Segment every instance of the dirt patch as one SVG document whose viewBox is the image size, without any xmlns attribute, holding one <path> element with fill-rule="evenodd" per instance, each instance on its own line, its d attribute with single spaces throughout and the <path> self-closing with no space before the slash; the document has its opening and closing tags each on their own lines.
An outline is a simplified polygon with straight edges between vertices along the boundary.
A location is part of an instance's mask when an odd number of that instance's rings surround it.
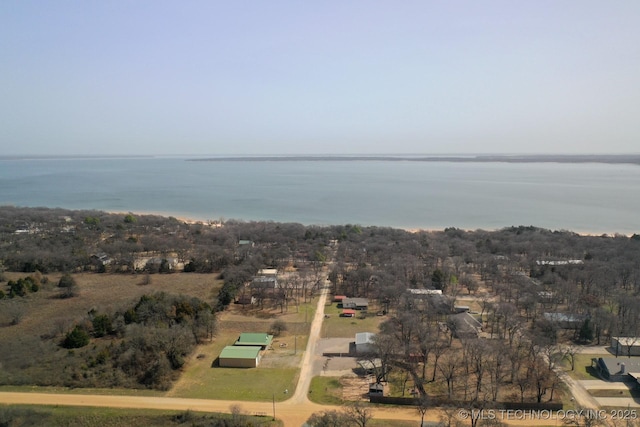
<svg viewBox="0 0 640 427">
<path fill-rule="evenodd" d="M 299 367 L 304 351 L 307 342 L 306 337 L 301 337 L 285 336 L 274 339 L 272 346 L 263 352 L 263 356 L 260 363 L 260 367 L 267 368 L 295 368 Z"/>
<path fill-rule="evenodd" d="M 342 386 L 342 401 L 357 401 L 368 402 L 369 400 L 368 395 L 369 385 L 371 381 L 368 377 L 343 377 L 339 379 Z"/>
</svg>

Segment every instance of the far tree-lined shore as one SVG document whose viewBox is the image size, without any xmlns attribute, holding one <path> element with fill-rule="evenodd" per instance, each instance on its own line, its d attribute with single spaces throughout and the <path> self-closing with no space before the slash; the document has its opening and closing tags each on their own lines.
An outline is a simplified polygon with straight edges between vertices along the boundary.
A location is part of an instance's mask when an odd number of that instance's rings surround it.
<svg viewBox="0 0 640 427">
<path fill-rule="evenodd" d="M 528 155 L 504 155 L 500 154 L 492 155 L 400 155 L 354 155 L 350 156 L 338 155 L 296 155 L 286 156 L 282 155 L 264 156 L 229 156 L 192 158 L 188 161 L 400 161 L 423 162 L 473 162 L 482 163 L 493 162 L 516 163 L 594 163 L 617 164 L 640 164 L 640 154 L 619 154 L 605 155 L 601 154 L 585 155 L 542 154 Z"/>
</svg>

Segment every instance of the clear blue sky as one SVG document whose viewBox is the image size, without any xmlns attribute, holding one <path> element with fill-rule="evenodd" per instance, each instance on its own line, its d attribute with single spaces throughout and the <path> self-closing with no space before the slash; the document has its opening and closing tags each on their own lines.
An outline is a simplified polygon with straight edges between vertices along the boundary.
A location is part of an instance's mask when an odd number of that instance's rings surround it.
<svg viewBox="0 0 640 427">
<path fill-rule="evenodd" d="M 117 1 L 51 1 L 7 0 L 0 2 L 0 155 L 41 154 L 158 154 L 483 153 L 640 153 L 640 0 L 430 1 L 169 1 L 155 0 Z"/>
</svg>

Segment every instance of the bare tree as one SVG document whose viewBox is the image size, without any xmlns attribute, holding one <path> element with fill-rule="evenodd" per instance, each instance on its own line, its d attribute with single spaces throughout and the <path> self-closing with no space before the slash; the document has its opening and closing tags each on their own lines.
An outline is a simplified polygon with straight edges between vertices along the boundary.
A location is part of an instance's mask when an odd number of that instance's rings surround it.
<svg viewBox="0 0 640 427">
<path fill-rule="evenodd" d="M 421 422 L 420 426 L 424 426 L 424 418 L 426 413 L 430 406 L 430 402 L 428 397 L 426 396 L 421 396 L 417 398 L 416 408 L 418 412 L 421 417 Z"/>
<path fill-rule="evenodd" d="M 345 407 L 344 411 L 348 418 L 354 422 L 359 427 L 366 427 L 369 421 L 373 418 L 372 410 L 360 402 L 355 402 Z"/>
<path fill-rule="evenodd" d="M 572 372 L 575 368 L 575 359 L 576 355 L 580 352 L 581 347 L 573 343 L 569 343 L 561 346 L 560 348 L 563 354 L 563 359 L 568 359 L 570 363 Z"/>
</svg>

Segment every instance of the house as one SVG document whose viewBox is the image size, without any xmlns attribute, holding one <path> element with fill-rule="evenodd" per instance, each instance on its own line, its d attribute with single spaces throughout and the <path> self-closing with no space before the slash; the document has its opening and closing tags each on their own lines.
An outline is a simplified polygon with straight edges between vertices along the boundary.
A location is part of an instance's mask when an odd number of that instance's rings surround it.
<svg viewBox="0 0 640 427">
<path fill-rule="evenodd" d="M 405 293 L 402 295 L 403 303 L 407 308 L 412 307 L 421 307 L 422 309 L 431 311 L 440 314 L 447 314 L 451 312 L 453 304 L 452 298 L 443 294 L 441 290 L 431 289 L 407 289 Z"/>
<path fill-rule="evenodd" d="M 586 317 L 587 316 L 567 313 L 553 312 L 551 313 L 544 313 L 542 317 L 548 321 L 563 329 L 579 329 L 585 321 Z"/>
<path fill-rule="evenodd" d="M 342 302 L 342 307 L 346 309 L 367 310 L 369 305 L 369 302 L 367 298 L 344 298 Z"/>
<path fill-rule="evenodd" d="M 609 381 L 620 382 L 631 381 L 638 382 L 638 378 L 640 375 L 640 357 L 628 358 L 602 357 L 597 359 L 596 364 L 596 369 L 601 376 Z"/>
<path fill-rule="evenodd" d="M 273 276 L 256 276 L 252 281 L 250 285 L 252 289 L 266 290 L 270 290 L 277 289 L 278 285 L 277 278 Z"/>
<path fill-rule="evenodd" d="M 242 333 L 238 339 L 233 346 L 258 346 L 262 349 L 266 349 L 269 345 L 270 346 L 273 340 L 273 335 L 269 335 L 265 333 Z"/>
<path fill-rule="evenodd" d="M 611 342 L 611 348 L 613 353 L 617 356 L 621 355 L 624 356 L 640 356 L 640 337 L 612 337 Z"/>
<path fill-rule="evenodd" d="M 343 309 L 343 310 L 340 316 L 343 317 L 355 317 L 356 313 L 356 311 L 352 309 Z"/>
<path fill-rule="evenodd" d="M 261 358 L 261 346 L 226 346 L 222 351 L 219 357 L 219 366 L 222 367 L 251 368 L 257 367 Z"/>
<path fill-rule="evenodd" d="M 554 299 L 554 293 L 549 291 L 539 291 L 538 294 L 538 296 L 542 303 L 543 302 L 552 302 Z"/>
<path fill-rule="evenodd" d="M 277 269 L 260 269 L 257 274 L 259 276 L 272 277 L 276 277 L 277 275 Z"/>
<path fill-rule="evenodd" d="M 375 349 L 374 339 L 375 335 L 374 333 L 366 332 L 356 333 L 355 338 L 355 352 L 358 354 L 364 354 L 373 352 Z"/>
<path fill-rule="evenodd" d="M 442 290 L 430 289 L 407 289 L 407 292 L 412 295 L 420 297 L 423 296 L 443 295 Z"/>
<path fill-rule="evenodd" d="M 112 263 L 112 259 L 105 253 L 104 252 L 100 252 L 93 255 L 91 255 L 92 260 L 98 264 L 99 264 L 104 266 L 109 265 Z"/>
<path fill-rule="evenodd" d="M 478 338 L 482 328 L 482 323 L 468 312 L 463 312 L 449 316 L 449 320 L 448 324 L 452 331 L 453 335 L 457 338 Z"/>
<path fill-rule="evenodd" d="M 576 265 L 580 265 L 584 263 L 584 261 L 580 259 L 570 259 L 568 260 L 538 260 L 537 259 L 536 264 L 540 266 L 555 266 Z"/>
<path fill-rule="evenodd" d="M 246 305 L 250 305 L 255 304 L 257 300 L 256 301 L 256 297 L 243 293 L 242 294 L 236 297 L 235 303 L 237 304 Z"/>
</svg>

